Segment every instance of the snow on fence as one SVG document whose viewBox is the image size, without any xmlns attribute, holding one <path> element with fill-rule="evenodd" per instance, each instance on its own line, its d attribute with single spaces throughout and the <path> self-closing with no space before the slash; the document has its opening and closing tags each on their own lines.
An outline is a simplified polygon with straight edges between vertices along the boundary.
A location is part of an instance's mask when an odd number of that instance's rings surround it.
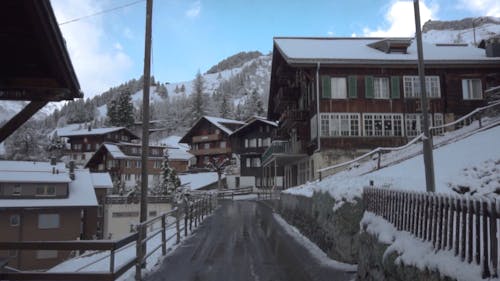
<svg viewBox="0 0 500 281">
<path fill-rule="evenodd" d="M 7 280 L 101 280 L 116 280 L 135 265 L 135 280 L 142 280 L 142 271 L 147 259 L 160 249 L 163 256 L 167 254 L 167 242 L 175 238 L 176 244 L 180 242 L 183 233 L 185 238 L 188 234 L 188 230 L 192 230 L 194 224 L 195 229 L 201 221 L 217 207 L 217 195 L 210 193 L 195 195 L 192 200 L 185 202 L 184 206 L 180 206 L 158 216 L 150 219 L 137 225 L 137 232 L 119 240 L 92 240 L 70 241 L 32 241 L 10 242 L 0 242 L 0 250 L 71 250 L 75 251 L 90 250 L 109 251 L 109 255 L 105 255 L 82 267 L 76 272 L 57 272 L 50 271 L 46 272 L 30 271 L 3 271 L 0 267 L 0 280 Z M 108 258 L 108 271 L 78 271 L 99 262 Z M 117 257 L 117 253 L 132 246 L 136 247 L 135 255 L 131 256 L 121 255 Z M 150 241 L 159 235 L 161 236 L 161 242 L 148 247 Z M 167 237 L 167 229 L 176 228 L 171 235 Z M 160 222 L 160 227 L 149 232 L 148 230 Z M 167 217 L 174 217 L 175 221 L 167 222 Z M 120 261 L 116 262 L 114 258 L 120 258 Z"/>
<path fill-rule="evenodd" d="M 459 256 L 463 262 L 475 263 L 481 266 L 482 278 L 493 277 L 498 277 L 498 235 L 499 203 L 495 200 L 483 197 L 476 197 L 420 192 L 412 192 L 366 187 L 363 192 L 363 198 L 365 209 L 384 218 L 395 226 L 399 231 L 407 231 L 418 238 L 432 243 L 435 250 L 449 250 L 454 252 L 455 256 Z"/>
<path fill-rule="evenodd" d="M 496 125 L 500 122 L 497 118 L 483 118 L 487 116 L 498 116 L 500 109 L 500 103 L 498 101 L 483 107 L 477 108 L 466 115 L 452 122 L 442 125 L 429 127 L 432 136 L 441 135 L 446 131 L 448 132 L 458 130 L 466 126 L 471 126 L 477 122 L 477 126 L 474 130 Z M 407 150 L 414 144 L 423 140 L 424 134 L 422 133 L 403 146 L 397 147 L 379 147 L 352 160 L 327 167 L 318 170 L 320 182 L 324 176 L 326 176 L 355 165 L 359 165 L 359 161 L 367 161 L 371 159 L 376 159 L 377 163 L 375 169 L 379 170 L 382 166 L 381 160 L 384 153 Z M 458 134 L 454 134 L 451 136 L 451 140 L 458 140 L 471 134 L 471 130 L 464 130 Z M 421 149 L 417 152 L 407 154 L 396 162 L 399 162 L 413 157 L 421 153 Z M 444 143 L 448 143 L 450 139 L 445 138 L 441 141 Z M 441 145 L 441 143 L 435 143 L 434 147 Z M 330 174 L 324 174 L 328 172 Z"/>
</svg>

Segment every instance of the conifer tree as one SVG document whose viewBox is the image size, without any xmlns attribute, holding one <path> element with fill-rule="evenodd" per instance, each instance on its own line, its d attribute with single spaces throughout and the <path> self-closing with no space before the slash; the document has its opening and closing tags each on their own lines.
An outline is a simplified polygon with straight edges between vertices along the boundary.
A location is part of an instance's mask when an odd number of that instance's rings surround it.
<svg viewBox="0 0 500 281">
<path fill-rule="evenodd" d="M 163 195 L 170 195 L 174 193 L 180 185 L 181 183 L 179 178 L 175 170 L 171 168 L 169 164 L 169 160 L 168 149 L 164 149 L 164 159 L 162 163 L 161 170 L 162 168 L 162 175 L 158 193 L 162 194 Z"/>
<path fill-rule="evenodd" d="M 118 110 L 117 101 L 114 99 L 110 101 L 110 102 L 107 106 L 107 121 L 108 125 L 113 126 L 119 126 L 119 114 Z"/>
<path fill-rule="evenodd" d="M 134 108 L 132 103 L 131 96 L 130 92 L 126 91 L 120 95 L 118 102 L 118 106 L 119 122 L 119 126 L 129 127 L 130 126 L 134 124 Z"/>
<path fill-rule="evenodd" d="M 203 90 L 204 92 L 204 80 L 202 76 L 199 71 L 198 71 L 195 79 L 193 83 L 192 104 L 192 116 L 191 125 L 192 125 L 203 116 L 206 114 L 204 107 L 204 100 L 203 102 L 204 95 Z"/>
</svg>

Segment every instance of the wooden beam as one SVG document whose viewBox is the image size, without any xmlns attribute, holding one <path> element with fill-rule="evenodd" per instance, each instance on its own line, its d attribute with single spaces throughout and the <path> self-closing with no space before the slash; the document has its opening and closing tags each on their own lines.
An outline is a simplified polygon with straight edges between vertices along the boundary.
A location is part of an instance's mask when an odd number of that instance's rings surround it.
<svg viewBox="0 0 500 281">
<path fill-rule="evenodd" d="M 5 124 L 0 128 L 0 143 L 2 142 L 30 118 L 44 106 L 49 102 L 47 101 L 32 101 L 18 113 L 13 117 Z"/>
<path fill-rule="evenodd" d="M 55 101 L 68 100 L 67 96 L 70 91 L 68 89 L 54 88 L 31 88 L 27 87 L 19 88 L 4 88 L 0 86 L 0 100 L 8 100 L 41 101 Z M 72 100 L 72 98 L 69 99 Z"/>
</svg>

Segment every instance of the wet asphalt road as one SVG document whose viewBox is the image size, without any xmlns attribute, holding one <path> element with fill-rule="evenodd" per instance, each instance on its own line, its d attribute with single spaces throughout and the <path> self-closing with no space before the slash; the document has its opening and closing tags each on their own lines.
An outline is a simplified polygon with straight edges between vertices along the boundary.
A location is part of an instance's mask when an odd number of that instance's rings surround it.
<svg viewBox="0 0 500 281">
<path fill-rule="evenodd" d="M 198 228 L 191 237 L 184 241 L 175 252 L 166 257 L 159 269 L 148 276 L 145 280 L 156 281 L 225 281 L 244 281 L 248 280 L 265 281 L 340 280 L 349 280 L 353 277 L 352 273 L 342 272 L 320 266 L 310 255 L 307 250 L 293 240 L 273 218 L 271 209 L 262 203 L 249 201 L 226 201 L 212 216 L 207 218 Z"/>
</svg>

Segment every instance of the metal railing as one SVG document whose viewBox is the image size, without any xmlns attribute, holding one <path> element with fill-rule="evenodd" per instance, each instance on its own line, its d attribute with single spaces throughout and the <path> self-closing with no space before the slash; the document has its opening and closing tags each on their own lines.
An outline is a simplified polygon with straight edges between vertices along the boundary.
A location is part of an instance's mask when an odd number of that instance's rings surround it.
<svg viewBox="0 0 500 281">
<path fill-rule="evenodd" d="M 225 198 L 229 198 L 234 199 L 234 196 L 252 194 L 253 190 L 253 187 L 243 187 L 245 188 L 232 189 L 224 190 L 220 190 L 217 192 L 217 196 L 220 198 L 224 199 Z"/>
<path fill-rule="evenodd" d="M 281 191 L 280 190 L 266 189 L 261 189 L 256 191 L 257 196 L 257 200 L 279 200 L 280 198 Z"/>
<path fill-rule="evenodd" d="M 445 131 L 454 131 L 473 124 L 477 121 L 477 129 L 472 132 L 500 124 L 500 120 L 496 119 L 484 119 L 485 115 L 490 111 L 496 110 L 500 110 L 500 102 L 496 102 L 483 107 L 477 108 L 468 114 L 452 122 L 443 125 L 430 127 L 431 135 L 437 135 L 441 134 Z M 318 170 L 320 182 L 322 180 L 326 172 L 331 172 L 330 175 L 345 169 L 353 165 L 359 165 L 359 162 L 363 161 L 367 161 L 375 158 L 377 162 L 375 170 L 379 169 L 383 166 L 381 162 L 382 156 L 385 153 L 396 151 L 401 151 L 407 149 L 412 145 L 422 140 L 424 134 L 422 133 L 403 146 L 397 147 L 379 147 L 352 160 L 327 167 Z M 471 134 L 471 131 L 466 131 L 462 134 L 454 135 L 452 139 L 455 140 L 461 139 Z M 397 163 L 415 156 L 422 153 L 420 149 L 418 152 L 409 154 L 404 158 L 398 159 Z M 446 140 L 443 143 L 434 143 L 434 148 L 450 142 Z M 494 113 L 494 115 L 498 115 L 498 113 Z"/>
<path fill-rule="evenodd" d="M 481 266 L 482 278 L 498 277 L 498 233 L 499 205 L 497 201 L 489 198 L 476 196 L 472 197 L 446 194 L 402 191 L 368 187 L 363 190 L 363 201 L 366 210 L 382 217 L 391 223 L 400 231 L 407 231 L 417 238 L 431 243 L 436 251 L 445 250 L 452 251 L 455 256 L 460 256 L 462 261 L 469 264 L 474 263 Z"/>
<path fill-rule="evenodd" d="M 152 254 L 160 249 L 162 250 L 162 255 L 166 255 L 167 251 L 166 243 L 171 240 L 176 238 L 176 244 L 180 242 L 182 236 L 186 237 L 190 229 L 199 225 L 207 215 L 214 211 L 217 205 L 217 196 L 212 193 L 207 193 L 194 196 L 192 200 L 185 202 L 183 206 L 179 206 L 170 211 L 141 223 L 136 226 L 136 232 L 126 237 L 119 240 L 98 240 L 76 241 L 33 241 L 11 242 L 0 242 L 0 250 L 75 250 L 82 251 L 87 250 L 110 251 L 109 257 L 109 271 L 105 272 L 55 272 L 21 271 L 0 271 L 0 280 L 72 280 L 76 281 L 81 280 L 115 280 L 126 272 L 135 265 L 135 276 L 136 280 L 142 280 L 142 271 L 146 261 Z M 117 268 L 115 264 L 115 257 L 116 253 L 124 248 L 132 246 L 135 241 L 136 255 Z M 149 249 L 146 245 L 147 241 L 161 234 L 161 243 Z M 175 233 L 166 238 L 166 230 L 175 226 Z M 160 227 L 152 230 L 148 234 L 148 228 L 153 228 L 153 225 L 160 223 Z M 167 217 L 175 217 L 175 221 L 167 222 Z"/>
</svg>

